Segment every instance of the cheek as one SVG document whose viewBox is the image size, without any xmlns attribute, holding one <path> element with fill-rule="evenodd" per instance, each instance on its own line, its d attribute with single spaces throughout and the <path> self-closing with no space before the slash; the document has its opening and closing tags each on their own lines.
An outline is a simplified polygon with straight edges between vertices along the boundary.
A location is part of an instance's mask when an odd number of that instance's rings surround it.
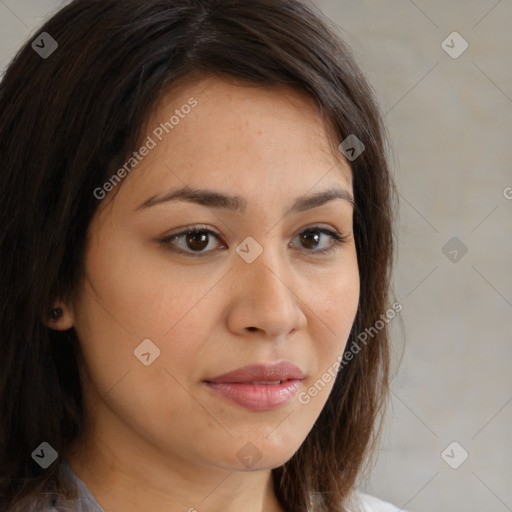
<svg viewBox="0 0 512 512">
<path fill-rule="evenodd" d="M 180 267 L 166 259 L 165 249 L 156 247 L 150 251 L 142 243 L 136 244 L 117 235 L 114 229 L 100 239 L 95 240 L 86 258 L 89 279 L 88 293 L 84 295 L 85 302 L 95 302 L 92 313 L 96 321 L 103 325 L 108 324 L 115 330 L 136 340 L 165 338 L 180 326 L 181 322 L 204 298 L 222 275 L 200 266 L 192 268 Z"/>
<path fill-rule="evenodd" d="M 317 346 L 319 355 L 325 364 L 326 359 L 333 359 L 343 351 L 357 312 L 360 295 L 360 278 L 355 253 L 353 257 L 349 258 L 344 267 L 323 277 L 322 284 L 310 297 L 309 304 L 311 312 L 311 322 L 318 326 L 317 331 Z"/>
<path fill-rule="evenodd" d="M 205 308 L 211 307 L 205 295 L 219 277 L 210 275 L 211 283 L 205 280 L 194 280 L 195 286 L 186 277 L 174 272 L 172 278 L 163 276 L 158 269 L 143 264 L 132 251 L 131 259 L 111 249 L 108 259 L 98 252 L 90 254 L 87 265 L 90 282 L 86 284 L 77 308 L 76 331 L 81 343 L 87 370 L 84 382 L 88 388 L 89 406 L 99 418 L 109 418 L 108 409 L 140 436 L 168 450 L 178 451 L 176 439 L 169 432 L 169 425 L 182 436 L 204 436 L 204 426 L 213 423 L 212 418 L 201 409 L 188 391 L 187 379 L 195 378 L 197 356 L 201 351 L 202 330 L 207 329 L 208 316 Z M 138 350 L 144 340 L 146 345 L 144 351 Z M 144 364 L 144 359 L 151 361 L 149 365 Z M 104 429 L 104 420 L 100 419 Z"/>
<path fill-rule="evenodd" d="M 130 247 L 113 229 L 92 240 L 85 262 L 88 276 L 77 304 L 75 328 L 79 337 L 90 377 L 101 394 L 109 392 L 115 386 L 125 391 L 136 409 L 142 396 L 146 396 L 140 410 L 160 407 L 170 388 L 179 394 L 180 387 L 174 376 L 181 382 L 187 377 L 195 379 L 197 356 L 201 354 L 203 341 L 215 317 L 213 313 L 214 304 L 208 295 L 222 277 L 223 272 L 199 267 L 179 269 L 176 265 L 171 265 L 159 251 L 144 251 L 132 243 Z M 137 383 L 132 391 L 130 383 Z M 144 360 L 151 363 L 145 367 Z"/>
<path fill-rule="evenodd" d="M 315 418 L 319 415 L 326 402 L 333 387 L 339 369 L 339 365 L 349 337 L 357 312 L 360 295 L 360 280 L 355 250 L 352 257 L 348 258 L 338 272 L 331 272 L 329 277 L 322 280 L 323 286 L 318 288 L 316 293 L 312 294 L 309 303 L 311 311 L 308 323 L 313 326 L 312 336 L 315 364 L 312 365 L 310 377 L 304 382 L 304 388 L 297 398 L 305 414 Z"/>
</svg>

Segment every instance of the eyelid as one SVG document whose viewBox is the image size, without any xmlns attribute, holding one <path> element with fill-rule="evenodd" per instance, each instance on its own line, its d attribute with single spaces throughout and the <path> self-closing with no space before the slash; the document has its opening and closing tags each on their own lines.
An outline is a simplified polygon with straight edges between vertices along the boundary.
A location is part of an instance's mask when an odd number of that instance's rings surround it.
<svg viewBox="0 0 512 512">
<path fill-rule="evenodd" d="M 198 231 L 206 231 L 211 232 L 220 237 L 221 235 L 213 230 L 210 226 L 203 224 L 194 224 L 190 225 L 187 225 L 177 229 L 180 231 L 172 232 L 169 234 L 164 236 L 163 238 L 170 238 L 178 236 L 185 234 L 189 232 Z"/>
</svg>

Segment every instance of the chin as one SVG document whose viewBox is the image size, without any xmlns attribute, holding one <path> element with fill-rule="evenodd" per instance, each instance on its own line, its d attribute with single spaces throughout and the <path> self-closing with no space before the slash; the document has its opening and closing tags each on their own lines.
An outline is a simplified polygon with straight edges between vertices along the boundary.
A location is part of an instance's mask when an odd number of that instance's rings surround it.
<svg viewBox="0 0 512 512">
<path fill-rule="evenodd" d="M 282 445 L 276 446 L 275 443 L 271 445 L 263 442 L 259 444 L 248 441 L 239 443 L 241 447 L 237 449 L 234 458 L 232 452 L 225 457 L 226 464 L 223 464 L 224 469 L 247 472 L 271 470 L 281 466 L 291 459 L 301 445 L 296 444 L 289 446 Z M 220 456 L 216 462 L 219 462 Z"/>
</svg>

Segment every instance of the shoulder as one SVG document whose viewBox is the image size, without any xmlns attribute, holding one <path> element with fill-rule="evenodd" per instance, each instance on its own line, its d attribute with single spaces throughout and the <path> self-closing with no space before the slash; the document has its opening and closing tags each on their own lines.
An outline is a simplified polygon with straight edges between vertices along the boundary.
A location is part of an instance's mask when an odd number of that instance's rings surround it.
<svg viewBox="0 0 512 512">
<path fill-rule="evenodd" d="M 356 491 L 353 496 L 353 502 L 354 510 L 350 510 L 350 512 L 408 512 L 403 510 L 388 502 L 379 499 L 373 496 L 363 493 L 359 491 Z"/>
<path fill-rule="evenodd" d="M 67 461 L 63 460 L 61 463 L 61 470 L 68 487 L 65 494 L 49 492 L 42 494 L 27 497 L 13 509 L 7 512 L 104 512 L 102 508 L 98 505 L 83 482 L 78 478 Z"/>
<path fill-rule="evenodd" d="M 59 504 L 57 495 L 50 493 L 43 495 L 34 495 L 26 497 L 9 508 L 6 512 L 76 512 L 77 508 L 64 504 Z"/>
</svg>

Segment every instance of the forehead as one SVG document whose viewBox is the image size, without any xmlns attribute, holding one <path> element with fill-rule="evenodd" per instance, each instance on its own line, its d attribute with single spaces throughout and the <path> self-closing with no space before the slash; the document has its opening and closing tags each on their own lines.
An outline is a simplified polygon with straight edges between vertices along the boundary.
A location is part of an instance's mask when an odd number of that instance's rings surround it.
<svg viewBox="0 0 512 512">
<path fill-rule="evenodd" d="M 265 87 L 244 84 L 240 85 L 217 77 L 208 77 L 189 83 L 181 84 L 166 91 L 155 105 L 147 120 L 140 146 L 151 139 L 153 147 L 125 180 L 122 188 L 131 196 L 151 195 L 160 191 L 163 187 L 188 185 L 201 186 L 214 184 L 231 187 L 248 194 L 255 193 L 262 187 L 266 187 L 267 193 L 289 188 L 290 194 L 303 193 L 325 175 L 330 184 L 334 181 L 343 184 L 349 191 L 353 183 L 350 166 L 340 151 L 333 150 L 329 132 L 315 101 L 305 94 L 286 87 Z"/>
<path fill-rule="evenodd" d="M 174 124 L 170 133 L 164 132 L 162 141 L 158 141 L 161 150 L 171 146 L 174 154 L 191 152 L 196 160 L 203 154 L 230 155 L 233 149 L 243 149 L 242 153 L 249 155 L 254 154 L 256 150 L 261 154 L 267 153 L 275 159 L 281 155 L 290 157 L 290 152 L 296 155 L 318 158 L 321 154 L 330 162 L 337 158 L 346 172 L 351 168 L 341 152 L 329 146 L 328 140 L 333 134 L 328 130 L 316 101 L 304 93 L 288 87 L 266 86 L 236 82 L 215 76 L 195 79 L 192 83 L 183 82 L 168 90 L 156 104 L 148 120 L 146 135 L 164 125 Z M 189 113 L 187 102 L 192 99 L 198 103 Z M 333 138 L 336 147 L 340 143 Z M 352 173 L 345 173 L 349 178 Z"/>
</svg>

